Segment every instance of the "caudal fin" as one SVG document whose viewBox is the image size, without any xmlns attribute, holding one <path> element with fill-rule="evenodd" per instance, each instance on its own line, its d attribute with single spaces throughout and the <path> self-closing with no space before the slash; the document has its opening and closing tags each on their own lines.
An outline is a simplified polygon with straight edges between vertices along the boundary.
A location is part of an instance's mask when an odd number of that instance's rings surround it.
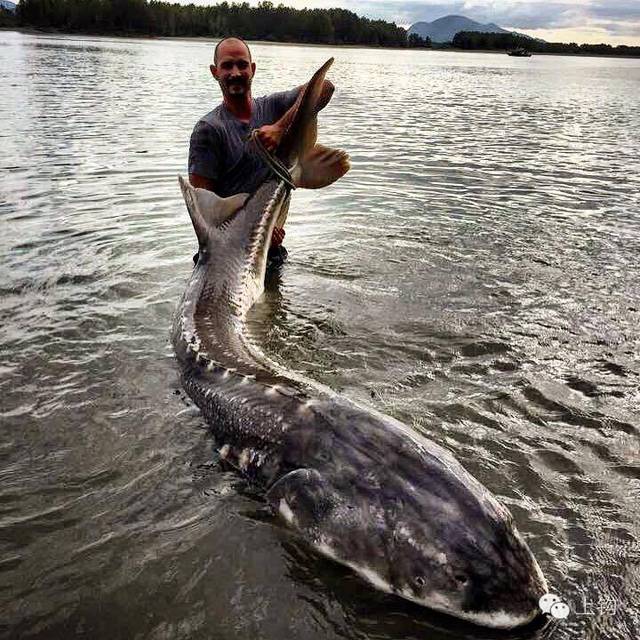
<svg viewBox="0 0 640 640">
<path fill-rule="evenodd" d="M 316 115 L 326 74 L 333 63 L 334 58 L 329 58 L 314 74 L 310 80 L 300 92 L 293 107 L 294 115 L 284 134 L 277 155 L 286 162 L 291 162 L 309 152 L 315 144 L 317 135 Z"/>
</svg>

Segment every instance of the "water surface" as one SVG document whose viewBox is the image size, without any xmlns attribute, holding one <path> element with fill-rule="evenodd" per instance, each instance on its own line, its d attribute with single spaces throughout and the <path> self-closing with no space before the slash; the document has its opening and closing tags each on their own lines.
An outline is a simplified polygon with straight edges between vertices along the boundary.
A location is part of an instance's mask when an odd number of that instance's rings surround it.
<svg viewBox="0 0 640 640">
<path fill-rule="evenodd" d="M 555 626 L 506 635 L 513 638 L 634 639 L 640 635 L 640 353 L 640 104 L 639 60 L 540 56 L 526 60 L 491 54 L 255 45 L 255 95 L 297 86 L 330 55 L 337 56 L 331 77 L 339 88 L 319 121 L 322 142 L 349 150 L 354 168 L 342 181 L 321 192 L 295 192 L 286 241 L 291 258 L 252 314 L 252 324 L 268 352 L 285 365 L 413 425 L 415 429 L 452 450 L 462 463 L 508 505 L 552 585 L 575 609 L 568 620 Z M 188 277 L 195 241 L 175 178 L 184 168 L 193 123 L 220 100 L 207 69 L 213 46 L 205 42 L 33 36 L 1 31 L 0 178 L 0 416 L 0 630 L 11 638 L 186 638 L 265 639 L 400 638 L 503 638 L 374 592 L 350 572 L 318 556 L 269 517 L 257 492 L 218 462 L 205 423 L 181 390 L 168 335 L 172 314 Z"/>
</svg>

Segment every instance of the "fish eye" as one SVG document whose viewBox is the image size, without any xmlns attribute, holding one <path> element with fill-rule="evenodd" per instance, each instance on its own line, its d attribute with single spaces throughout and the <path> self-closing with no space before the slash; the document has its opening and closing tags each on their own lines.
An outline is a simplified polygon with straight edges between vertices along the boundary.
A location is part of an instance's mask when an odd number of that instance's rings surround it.
<svg viewBox="0 0 640 640">
<path fill-rule="evenodd" d="M 461 574 L 457 574 L 453 576 L 455 580 L 462 585 L 466 584 L 468 580 L 467 581 L 467 577 Z"/>
<path fill-rule="evenodd" d="M 414 578 L 414 582 L 417 587 L 422 588 L 424 587 L 426 583 L 425 579 L 421 576 L 417 576 Z"/>
</svg>

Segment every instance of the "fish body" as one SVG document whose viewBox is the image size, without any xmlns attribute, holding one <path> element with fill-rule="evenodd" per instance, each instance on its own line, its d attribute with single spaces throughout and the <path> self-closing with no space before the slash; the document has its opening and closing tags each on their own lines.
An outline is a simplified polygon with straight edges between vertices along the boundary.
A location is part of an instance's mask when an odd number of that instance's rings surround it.
<svg viewBox="0 0 640 640">
<path fill-rule="evenodd" d="M 184 387 L 214 431 L 220 456 L 265 490 L 266 499 L 280 518 L 321 553 L 353 569 L 376 588 L 482 626 L 511 628 L 529 623 L 541 613 L 537 602 L 548 590 L 544 576 L 505 507 L 458 463 L 451 453 L 394 418 L 344 399 L 328 388 L 288 370 L 269 358 L 251 339 L 245 323 L 247 312 L 262 293 L 270 238 L 277 220 L 287 214 L 290 180 L 277 177 L 267 179 L 253 194 L 243 194 L 224 200 L 180 182 L 200 246 L 199 257 L 175 316 L 172 339 Z M 316 126 L 314 106 L 330 60 L 314 76 L 299 97 L 296 115 L 285 137 L 279 162 L 297 184 L 317 189 L 339 178 L 349 168 L 345 153 L 315 145 Z"/>
</svg>

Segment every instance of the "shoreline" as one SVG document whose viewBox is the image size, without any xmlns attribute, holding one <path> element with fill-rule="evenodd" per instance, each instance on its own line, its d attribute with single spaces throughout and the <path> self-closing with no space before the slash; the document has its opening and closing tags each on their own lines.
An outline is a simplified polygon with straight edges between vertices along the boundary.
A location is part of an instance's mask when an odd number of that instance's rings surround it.
<svg viewBox="0 0 640 640">
<path fill-rule="evenodd" d="M 221 36 L 162 36 L 143 34 L 72 32 L 61 31 L 54 29 L 40 29 L 28 27 L 0 27 L 0 31 L 7 31 L 21 33 L 29 35 L 95 37 L 121 39 L 135 39 L 149 41 L 164 41 L 205 42 L 214 43 Z M 276 45 L 302 47 L 347 48 L 419 52 L 419 51 L 436 53 L 443 52 L 497 54 L 506 55 L 509 50 L 495 49 L 466 49 L 451 47 L 408 47 L 367 44 L 307 43 L 264 40 L 246 40 L 250 43 L 265 45 Z M 640 55 L 611 55 L 592 53 L 583 53 L 533 52 L 531 57 L 542 56 L 552 56 L 586 58 L 627 59 L 636 60 L 640 59 Z"/>
</svg>

